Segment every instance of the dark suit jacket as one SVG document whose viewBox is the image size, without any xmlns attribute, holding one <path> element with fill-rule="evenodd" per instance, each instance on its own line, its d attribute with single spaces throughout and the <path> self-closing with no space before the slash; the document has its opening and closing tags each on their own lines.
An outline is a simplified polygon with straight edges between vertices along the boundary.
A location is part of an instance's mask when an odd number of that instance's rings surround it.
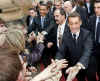
<svg viewBox="0 0 100 81">
<path fill-rule="evenodd" d="M 80 26 L 86 28 L 87 26 L 87 21 L 88 23 L 87 18 L 88 15 L 85 8 L 78 6 L 77 5 L 76 11 L 80 14 L 82 21 L 82 25 Z"/>
<path fill-rule="evenodd" d="M 93 42 L 94 46 L 93 44 L 94 48 L 94 50 L 93 53 L 94 51 L 93 55 L 98 57 L 99 55 L 100 57 L 100 44 L 99 43 L 95 41 L 95 36 L 96 24 L 96 15 L 91 15 L 93 16 L 90 16 L 88 23 L 88 29 L 91 31 L 92 35 Z"/>
<path fill-rule="evenodd" d="M 96 15 L 92 15 L 92 17 L 91 15 L 88 21 L 88 30 L 91 31 L 93 38 L 94 42 L 95 40 L 95 36 L 96 24 Z"/>
<path fill-rule="evenodd" d="M 33 20 L 33 21 L 31 25 L 30 24 L 30 16 L 27 16 L 26 21 L 27 28 L 28 34 L 32 32 L 33 31 L 35 31 L 34 21 L 34 17 Z"/>
<path fill-rule="evenodd" d="M 34 21 L 34 25 L 37 32 L 46 31 L 49 27 L 49 26 L 53 20 L 52 16 L 51 18 L 50 15 L 47 14 L 44 21 L 44 27 L 42 29 L 41 22 L 41 16 L 39 16 L 35 17 Z"/>
<path fill-rule="evenodd" d="M 90 8 L 89 6 L 90 12 L 91 13 L 88 13 L 88 9 L 86 3 L 84 5 L 88 14 L 88 16 L 91 16 L 94 12 L 93 4 L 91 2 L 90 4 Z"/>
<path fill-rule="evenodd" d="M 70 31 L 71 30 L 68 30 L 63 38 L 64 38 L 63 41 L 63 43 L 61 47 L 56 55 L 56 59 L 64 59 L 64 58 L 68 60 L 69 66 L 73 66 L 74 65 L 78 62 L 82 63 L 86 68 L 87 68 L 90 55 L 91 55 L 93 43 L 92 44 L 92 40 L 90 32 L 85 29 L 81 28 L 80 30 L 80 34 L 77 40 L 77 45 L 75 42 L 72 37 L 72 35 Z"/>
<path fill-rule="evenodd" d="M 48 33 L 47 40 L 49 42 L 53 42 L 56 47 L 57 47 L 57 33 L 58 25 L 55 23 L 54 22 L 51 26 L 51 31 L 50 29 Z M 68 27 L 67 23 L 66 22 L 64 31 L 63 35 L 64 37 L 65 32 L 66 32 Z M 62 43 L 63 41 L 63 36 L 62 38 Z"/>
<path fill-rule="evenodd" d="M 88 23 L 87 19 L 88 13 L 87 15 L 86 9 L 79 6 L 77 6 L 76 11 L 80 14 L 82 21 L 82 27 L 86 28 L 87 26 L 87 21 Z"/>
<path fill-rule="evenodd" d="M 55 58 L 55 56 L 58 49 L 58 47 L 57 47 L 57 28 L 58 28 L 58 25 L 56 23 L 54 23 L 51 25 L 50 30 L 48 31 L 48 35 L 46 35 L 46 47 L 48 42 L 53 42 L 53 46 L 51 48 L 49 48 L 50 51 L 47 51 L 46 55 L 43 55 L 47 57 L 47 56 L 50 57 L 51 56 L 52 58 Z M 67 27 L 65 25 L 64 34 L 66 31 L 67 30 Z M 49 56 L 49 53 L 50 53 L 50 56 Z M 62 40 L 63 43 L 63 40 Z M 66 24 L 67 25 L 67 24 Z M 62 38 L 63 39 L 63 38 Z M 48 49 L 48 48 L 47 48 Z M 47 55 L 48 54 L 48 55 Z"/>
</svg>

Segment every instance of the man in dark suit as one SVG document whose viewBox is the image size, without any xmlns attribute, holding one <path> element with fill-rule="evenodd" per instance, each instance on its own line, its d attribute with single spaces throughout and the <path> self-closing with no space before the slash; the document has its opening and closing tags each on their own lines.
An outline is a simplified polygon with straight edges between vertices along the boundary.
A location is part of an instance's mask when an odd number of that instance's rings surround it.
<svg viewBox="0 0 100 81">
<path fill-rule="evenodd" d="M 84 3 L 84 5 L 88 14 L 88 16 L 90 16 L 94 13 L 93 6 L 93 2 L 90 0 L 85 0 Z"/>
<path fill-rule="evenodd" d="M 56 59 L 65 59 L 63 58 L 67 59 L 69 67 L 68 67 L 66 71 L 68 74 L 67 81 L 72 81 L 76 76 L 78 80 L 79 81 L 85 81 L 85 70 L 83 69 L 87 69 L 89 61 L 89 58 L 91 54 L 92 50 L 92 45 L 93 47 L 92 43 L 93 45 L 92 40 L 91 33 L 85 29 L 81 28 L 83 27 L 80 28 L 80 27 L 82 23 L 82 21 L 80 15 L 76 12 L 71 13 L 68 17 L 68 24 L 69 28 L 67 28 L 67 32 L 65 33 L 63 38 L 63 42 L 61 46 L 61 47 L 56 55 Z"/>
<path fill-rule="evenodd" d="M 45 59 L 44 59 L 48 66 L 48 64 L 49 62 L 50 64 L 50 59 L 48 58 L 54 58 L 57 50 L 61 45 L 63 41 L 63 36 L 67 29 L 66 18 L 66 14 L 64 10 L 65 9 L 60 8 L 62 9 L 57 9 L 54 11 L 54 15 L 56 23 L 53 23 L 51 26 L 50 32 L 49 30 L 47 37 L 46 35 L 47 42 L 47 46 L 48 50 L 46 54 L 42 55 L 45 56 Z M 47 59 L 48 61 L 47 63 Z"/>
<path fill-rule="evenodd" d="M 30 8 L 29 11 L 29 15 L 27 17 L 26 22 L 28 33 L 28 34 L 32 32 L 33 31 L 35 31 L 34 22 L 34 18 L 37 14 L 37 12 L 34 8 Z"/>
<path fill-rule="evenodd" d="M 100 29 L 100 23 L 99 25 L 100 19 L 100 0 L 96 0 L 94 3 L 94 7 L 95 15 L 91 16 L 89 19 L 89 30 L 92 32 L 94 44 L 94 53 L 93 53 L 95 57 L 96 55 L 97 65 L 97 73 L 99 77 L 100 78 L 100 32 L 99 34 L 100 30 L 99 27 Z M 99 80 L 100 81 L 100 79 Z"/>
<path fill-rule="evenodd" d="M 49 14 L 48 13 L 49 9 L 48 11 L 48 5 L 45 3 L 41 3 L 39 7 L 39 14 L 36 18 L 35 16 L 34 23 L 34 27 L 35 27 L 37 32 L 47 31 L 50 25 L 53 20 L 52 16 Z"/>
</svg>

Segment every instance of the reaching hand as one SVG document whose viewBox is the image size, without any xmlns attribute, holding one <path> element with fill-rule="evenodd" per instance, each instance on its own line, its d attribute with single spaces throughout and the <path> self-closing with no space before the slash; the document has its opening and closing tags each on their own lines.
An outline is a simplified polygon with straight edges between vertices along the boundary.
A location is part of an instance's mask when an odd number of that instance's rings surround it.
<svg viewBox="0 0 100 81">
<path fill-rule="evenodd" d="M 53 65 L 54 63 L 56 66 L 56 70 L 58 70 L 58 71 L 62 69 L 67 67 L 69 65 L 67 63 L 69 62 L 64 59 L 54 61 L 53 59 L 51 60 Z"/>
<path fill-rule="evenodd" d="M 60 73 L 61 76 L 61 69 L 67 67 L 67 65 L 68 65 L 66 60 L 64 59 L 61 60 L 57 60 L 57 61 L 52 60 L 52 63 L 38 75 L 33 79 L 30 81 L 40 81 L 50 79 L 50 78 L 55 76 Z"/>
<path fill-rule="evenodd" d="M 39 43 L 43 43 L 45 41 L 43 41 L 44 39 L 44 35 L 38 32 L 37 39 L 37 45 Z"/>
<path fill-rule="evenodd" d="M 81 69 L 77 67 L 79 66 L 72 66 L 74 67 L 69 67 L 66 71 L 66 72 L 68 75 L 67 80 L 65 81 L 73 81 L 73 80 L 76 76 L 80 70 Z"/>
</svg>

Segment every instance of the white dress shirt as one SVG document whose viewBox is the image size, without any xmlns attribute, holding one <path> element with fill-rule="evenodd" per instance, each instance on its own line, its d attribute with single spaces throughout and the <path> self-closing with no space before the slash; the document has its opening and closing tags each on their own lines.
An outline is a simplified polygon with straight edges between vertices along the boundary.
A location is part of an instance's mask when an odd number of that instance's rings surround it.
<svg viewBox="0 0 100 81">
<path fill-rule="evenodd" d="M 73 37 L 73 34 L 76 34 L 76 41 L 78 39 L 80 32 L 76 32 L 76 33 L 72 33 L 72 35 Z"/>
<path fill-rule="evenodd" d="M 98 22 L 100 22 L 99 17 L 98 15 L 96 19 L 96 23 L 95 34 L 95 38 L 96 40 L 96 36 L 97 28 Z"/>
<path fill-rule="evenodd" d="M 64 31 L 65 27 L 65 23 L 66 23 L 65 21 L 62 25 L 58 25 L 57 34 L 57 45 L 59 48 L 59 35 L 63 36 Z"/>
<path fill-rule="evenodd" d="M 45 15 L 43 18 L 41 15 L 41 24 L 42 28 L 44 25 Z"/>
</svg>

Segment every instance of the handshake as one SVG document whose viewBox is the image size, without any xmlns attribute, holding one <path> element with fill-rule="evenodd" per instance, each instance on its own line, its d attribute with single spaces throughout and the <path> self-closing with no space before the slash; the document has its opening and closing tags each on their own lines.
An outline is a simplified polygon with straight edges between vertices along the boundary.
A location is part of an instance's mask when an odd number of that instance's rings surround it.
<svg viewBox="0 0 100 81">
<path fill-rule="evenodd" d="M 28 42 L 32 42 L 34 39 L 38 45 L 38 43 L 43 43 L 44 41 L 44 36 L 48 33 L 44 31 L 40 33 L 39 31 L 37 35 L 32 31 L 29 35 Z"/>
</svg>

